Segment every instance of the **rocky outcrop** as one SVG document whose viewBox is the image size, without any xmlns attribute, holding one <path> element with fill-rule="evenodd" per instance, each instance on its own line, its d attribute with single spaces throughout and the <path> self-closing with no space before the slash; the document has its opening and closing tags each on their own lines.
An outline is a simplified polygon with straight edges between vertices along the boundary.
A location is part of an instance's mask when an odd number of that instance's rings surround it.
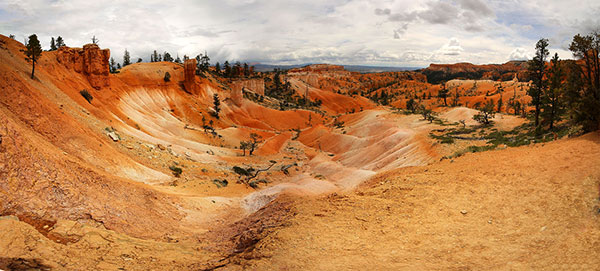
<svg viewBox="0 0 600 271">
<path fill-rule="evenodd" d="M 88 44 L 83 46 L 83 48 L 76 48 L 62 47 L 58 50 L 57 57 L 58 62 L 62 64 L 66 67 L 86 76 L 91 86 L 96 89 L 100 89 L 103 87 L 109 86 L 109 67 L 108 69 L 110 54 L 110 49 L 101 49 L 97 44 Z"/>
<path fill-rule="evenodd" d="M 185 91 L 191 94 L 197 94 L 196 85 L 196 78 L 195 74 L 197 65 L 196 59 L 187 59 L 184 63 L 184 80 L 183 84 L 184 84 Z"/>
<path fill-rule="evenodd" d="M 231 91 L 231 98 L 236 105 L 240 105 L 243 98 L 243 92 L 244 90 L 253 92 L 257 94 L 264 95 L 265 89 L 264 79 L 257 78 L 259 79 L 244 79 L 236 80 L 230 83 Z"/>
</svg>

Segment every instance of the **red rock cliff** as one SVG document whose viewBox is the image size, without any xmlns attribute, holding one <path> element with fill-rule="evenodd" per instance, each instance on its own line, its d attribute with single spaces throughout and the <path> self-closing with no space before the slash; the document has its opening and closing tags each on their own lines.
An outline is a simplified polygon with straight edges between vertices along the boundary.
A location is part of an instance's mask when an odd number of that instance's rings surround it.
<svg viewBox="0 0 600 271">
<path fill-rule="evenodd" d="M 97 89 L 108 86 L 109 84 L 109 78 L 108 80 L 109 71 L 108 64 L 109 66 L 110 50 L 108 49 L 100 49 L 98 45 L 94 44 L 88 44 L 83 46 L 83 48 L 75 48 L 61 47 L 58 51 L 57 58 L 58 62 L 63 64 L 66 67 L 75 70 L 76 72 L 84 74 L 87 78 L 91 86 Z"/>
</svg>

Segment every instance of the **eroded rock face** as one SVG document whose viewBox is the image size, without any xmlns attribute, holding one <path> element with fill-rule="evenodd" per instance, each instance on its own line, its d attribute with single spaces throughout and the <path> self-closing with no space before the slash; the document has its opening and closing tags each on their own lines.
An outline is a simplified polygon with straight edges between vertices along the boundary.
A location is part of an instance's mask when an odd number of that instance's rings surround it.
<svg viewBox="0 0 600 271">
<path fill-rule="evenodd" d="M 57 58 L 58 62 L 63 64 L 67 68 L 75 70 L 76 72 L 84 74 L 93 88 L 100 89 L 109 85 L 109 78 L 108 80 L 109 70 L 108 66 L 110 55 L 110 49 L 101 49 L 97 44 L 88 44 L 83 46 L 83 48 L 75 48 L 61 47 L 58 51 Z"/>
<path fill-rule="evenodd" d="M 184 61 L 184 87 L 186 91 L 187 92 L 193 94 L 197 94 L 196 87 L 196 78 L 195 73 L 197 65 L 196 59 L 189 59 Z"/>
<path fill-rule="evenodd" d="M 231 82 L 230 86 L 231 88 L 231 97 L 234 103 L 239 106 L 241 104 L 243 97 L 243 91 L 246 90 L 262 95 L 264 95 L 265 87 L 263 79 L 242 79 Z"/>
</svg>

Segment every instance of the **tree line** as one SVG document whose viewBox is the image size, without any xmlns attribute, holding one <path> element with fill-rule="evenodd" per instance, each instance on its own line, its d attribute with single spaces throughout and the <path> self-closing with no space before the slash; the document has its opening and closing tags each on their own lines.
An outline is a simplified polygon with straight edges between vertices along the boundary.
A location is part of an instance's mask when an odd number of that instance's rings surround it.
<svg viewBox="0 0 600 271">
<path fill-rule="evenodd" d="M 578 34 L 574 36 L 569 48 L 576 60 L 560 60 L 557 53 L 548 61 L 549 52 L 548 48 L 549 44 L 547 39 L 540 39 L 536 44 L 536 52 L 534 58 L 528 62 L 528 71 L 532 79 L 532 84 L 527 94 L 532 98 L 531 105 L 535 107 L 533 112 L 536 131 L 541 132 L 546 126 L 550 131 L 554 128 L 556 123 L 566 118 L 576 124 L 581 125 L 585 132 L 597 130 L 600 126 L 600 33 L 596 32 L 586 35 Z"/>
</svg>

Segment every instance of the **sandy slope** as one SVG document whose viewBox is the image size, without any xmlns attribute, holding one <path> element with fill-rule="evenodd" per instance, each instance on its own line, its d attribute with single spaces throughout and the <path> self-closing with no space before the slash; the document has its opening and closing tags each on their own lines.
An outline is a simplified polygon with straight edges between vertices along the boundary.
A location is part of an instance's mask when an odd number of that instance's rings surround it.
<svg viewBox="0 0 600 271">
<path fill-rule="evenodd" d="M 514 149 L 470 156 L 451 162 L 436 163 L 443 149 L 426 134 L 443 127 L 421 120 L 420 116 L 392 113 L 389 108 L 377 107 L 366 98 L 333 92 L 336 87 L 360 86 L 358 73 L 338 82 L 339 76 L 316 78 L 318 84 L 307 84 L 302 77 L 289 78 L 296 91 L 323 102 L 319 112 L 304 110 L 275 110 L 249 100 L 233 102 L 229 80 L 210 76 L 194 78 L 195 94 L 186 93 L 180 84 L 184 79 L 182 66 L 172 63 L 136 63 L 104 78 L 110 86 L 94 90 L 85 76 L 58 62 L 56 52 L 44 52 L 33 79 L 29 78 L 30 65 L 23 58 L 21 44 L 0 35 L 4 47 L 0 51 L 0 113 L 0 218 L 0 268 L 13 269 L 21 267 L 69 269 L 201 269 L 211 267 L 266 269 L 282 267 L 320 269 L 380 265 L 381 269 L 422 266 L 460 267 L 452 257 L 442 255 L 442 248 L 470 260 L 464 266 L 478 268 L 484 265 L 470 254 L 499 256 L 497 266 L 504 260 L 519 264 L 529 259 L 531 248 L 521 244 L 527 241 L 541 246 L 526 233 L 544 223 L 544 232 L 553 233 L 543 246 L 554 240 L 568 248 L 587 250 L 587 242 L 578 247 L 563 239 L 587 240 L 598 235 L 595 227 L 575 238 L 569 233 L 597 222 L 596 215 L 585 216 L 584 209 L 595 203 L 588 188 L 597 185 L 598 136 L 562 141 L 542 147 Z M 256 189 L 238 182 L 232 166 L 265 168 L 274 160 L 277 164 L 258 178 L 266 180 Z M 263 138 L 254 156 L 244 156 L 237 146 L 255 132 Z M 471 118 L 476 111 L 465 107 L 440 112 L 450 122 Z M 495 120 L 498 129 L 510 129 L 523 120 L 499 114 Z M 209 114 L 215 92 L 222 99 L 220 119 Z M 122 137 L 117 143 L 108 138 L 104 128 L 115 127 Z M 567 216 L 574 224 L 569 224 L 558 214 L 568 207 L 580 214 Z M 512 254 L 502 253 L 485 239 L 489 235 Z M 490 220 L 496 231 L 476 228 L 475 223 Z M 183 175 L 177 179 L 168 168 L 173 165 L 183 168 Z M 89 104 L 78 91 L 88 89 L 95 99 Z M 212 121 L 216 134 L 206 133 L 201 126 Z M 226 188 L 215 185 L 216 179 L 230 181 Z M 248 262 L 236 254 L 247 249 Z M 163 80 L 165 71 L 173 75 L 170 83 Z M 370 187 L 359 185 L 375 175 Z M 383 77 L 392 80 L 399 79 L 391 72 Z M 403 167 L 413 168 L 384 173 L 380 172 Z M 335 118 L 345 124 L 337 127 L 332 123 Z M 566 232 L 565 236 L 553 234 L 554 229 Z M 540 208 L 548 208 L 548 217 L 544 217 Z M 549 163 L 537 168 L 535 161 Z M 270 257 L 256 260 L 257 254 Z M 324 198 L 318 195 L 338 193 Z M 464 208 L 468 214 L 457 215 Z M 250 251 L 257 241 L 258 249 Z"/>
<path fill-rule="evenodd" d="M 295 201 L 294 216 L 282 226 L 274 229 L 250 251 L 237 261 L 244 269 L 261 270 L 340 270 L 344 269 L 405 270 L 425 269 L 442 270 L 597 270 L 600 266 L 600 216 L 599 212 L 600 158 L 600 135 L 596 133 L 579 138 L 562 140 L 554 143 L 473 154 L 451 161 L 436 163 L 429 166 L 400 169 L 380 174 L 363 187 L 351 193 L 333 195 L 316 199 L 303 198 Z M 233 264 L 228 269 L 235 269 L 241 266 Z"/>
</svg>

